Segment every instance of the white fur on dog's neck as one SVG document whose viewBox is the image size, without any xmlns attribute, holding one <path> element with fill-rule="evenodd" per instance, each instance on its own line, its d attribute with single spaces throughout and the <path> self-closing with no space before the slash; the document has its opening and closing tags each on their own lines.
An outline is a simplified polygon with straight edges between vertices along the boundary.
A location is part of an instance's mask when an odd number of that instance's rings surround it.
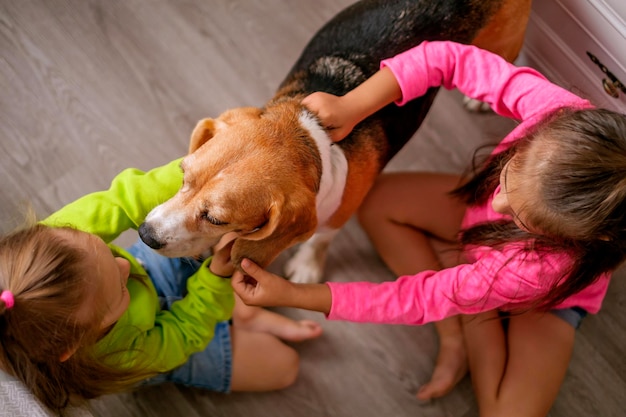
<svg viewBox="0 0 626 417">
<path fill-rule="evenodd" d="M 334 146 L 332 141 L 317 121 L 309 112 L 305 110 L 301 114 L 299 118 L 301 124 L 309 133 L 316 143 L 319 150 L 322 166 L 322 172 L 319 189 L 317 195 L 316 204 L 318 223 L 318 228 L 323 227 L 340 205 L 344 190 L 348 171 L 348 164 L 345 156 L 340 146 Z"/>
</svg>

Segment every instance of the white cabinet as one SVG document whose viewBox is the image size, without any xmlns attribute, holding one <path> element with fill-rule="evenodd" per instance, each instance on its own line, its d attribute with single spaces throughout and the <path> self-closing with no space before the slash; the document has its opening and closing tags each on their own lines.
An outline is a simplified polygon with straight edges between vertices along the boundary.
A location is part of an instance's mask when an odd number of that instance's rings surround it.
<svg viewBox="0 0 626 417">
<path fill-rule="evenodd" d="M 534 0 L 523 52 L 519 63 L 536 68 L 554 82 L 590 100 L 598 106 L 626 113 L 626 0 Z M 612 91 L 618 97 L 613 97 L 604 90 Z"/>
</svg>

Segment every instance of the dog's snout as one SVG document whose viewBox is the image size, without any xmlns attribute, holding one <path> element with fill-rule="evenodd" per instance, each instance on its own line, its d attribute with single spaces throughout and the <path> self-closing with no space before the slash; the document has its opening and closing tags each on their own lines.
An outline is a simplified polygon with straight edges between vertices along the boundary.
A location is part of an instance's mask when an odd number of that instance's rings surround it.
<svg viewBox="0 0 626 417">
<path fill-rule="evenodd" d="M 148 224 L 144 222 L 140 226 L 138 230 L 139 235 L 143 242 L 151 248 L 155 250 L 162 249 L 165 245 L 165 243 L 158 240 L 154 237 L 154 229 Z"/>
</svg>

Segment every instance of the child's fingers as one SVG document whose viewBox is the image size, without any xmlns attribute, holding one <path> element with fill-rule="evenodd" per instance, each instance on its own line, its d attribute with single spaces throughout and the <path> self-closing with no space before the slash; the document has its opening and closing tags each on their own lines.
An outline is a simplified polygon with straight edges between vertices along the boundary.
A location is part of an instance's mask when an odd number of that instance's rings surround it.
<svg viewBox="0 0 626 417">
<path fill-rule="evenodd" d="M 257 283 L 255 279 L 251 277 L 246 275 L 239 271 L 235 271 L 231 279 L 232 285 L 238 292 L 253 291 L 256 287 Z"/>
<path fill-rule="evenodd" d="M 235 240 L 232 240 L 224 245 L 223 247 L 219 248 L 218 252 L 223 259 L 228 262 L 230 262 L 231 251 L 234 244 Z"/>
<path fill-rule="evenodd" d="M 270 306 L 273 301 L 273 297 L 261 283 L 262 279 L 257 282 L 257 278 L 251 276 L 244 272 L 237 271 L 233 277 L 232 282 L 232 286 L 234 291 L 246 305 L 255 306 Z M 254 269 L 256 277 L 264 275 L 272 275 L 254 264 L 254 266 L 249 266 L 249 269 Z"/>
<path fill-rule="evenodd" d="M 241 266 L 243 270 L 246 274 L 260 282 L 269 275 L 272 275 L 263 269 L 255 263 L 249 259 L 245 258 L 241 261 Z"/>
<path fill-rule="evenodd" d="M 235 293 L 241 298 L 244 303 L 248 305 L 252 305 L 254 299 L 256 286 L 250 281 L 251 278 L 246 276 L 242 273 L 240 271 L 236 271 L 233 276 L 231 280 L 231 285 Z"/>
<path fill-rule="evenodd" d="M 239 271 L 235 271 L 231 279 L 231 285 L 235 291 L 239 295 L 245 291 L 246 284 L 244 280 L 244 275 Z"/>
<path fill-rule="evenodd" d="M 326 93 L 316 92 L 304 98 L 300 103 L 312 112 L 316 114 L 318 118 L 320 118 L 325 127 L 328 128 L 332 127 L 333 115 L 335 112 L 336 101 L 337 97 Z"/>
</svg>

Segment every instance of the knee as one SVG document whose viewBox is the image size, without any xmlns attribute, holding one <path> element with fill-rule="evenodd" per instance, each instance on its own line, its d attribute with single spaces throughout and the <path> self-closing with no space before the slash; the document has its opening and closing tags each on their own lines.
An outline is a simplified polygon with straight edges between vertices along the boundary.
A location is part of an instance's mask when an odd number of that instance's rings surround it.
<svg viewBox="0 0 626 417">
<path fill-rule="evenodd" d="M 280 367 L 279 376 L 275 381 L 277 390 L 284 389 L 294 384 L 299 374 L 300 360 L 298 353 L 288 346 L 284 353 L 282 362 Z"/>
</svg>

